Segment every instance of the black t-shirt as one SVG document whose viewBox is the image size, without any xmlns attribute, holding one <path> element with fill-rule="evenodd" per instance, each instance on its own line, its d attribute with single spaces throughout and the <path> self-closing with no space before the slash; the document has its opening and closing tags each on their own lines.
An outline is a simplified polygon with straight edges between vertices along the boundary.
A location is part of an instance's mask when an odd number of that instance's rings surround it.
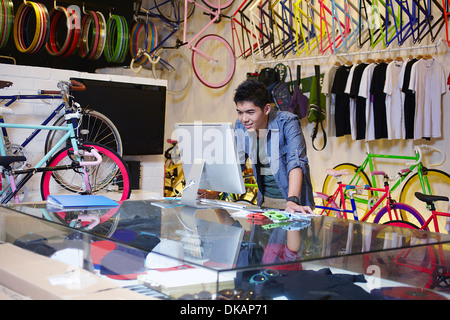
<svg viewBox="0 0 450 320">
<path fill-rule="evenodd" d="M 373 97 L 374 128 L 375 134 L 375 139 L 388 138 L 386 115 L 386 109 L 384 88 L 386 76 L 387 63 L 383 62 L 374 67 L 371 85 L 370 92 Z"/>
<path fill-rule="evenodd" d="M 350 120 L 350 99 L 349 95 L 345 93 L 345 89 L 350 70 L 352 66 L 344 65 L 337 69 L 333 83 L 332 88 L 330 92 L 335 94 L 335 119 L 336 135 L 337 137 L 346 135 L 351 133 Z"/>
<path fill-rule="evenodd" d="M 405 95 L 404 100 L 404 114 L 405 136 L 406 139 L 414 139 L 414 132 L 415 110 L 415 93 L 411 90 L 409 88 L 410 79 L 412 66 L 419 60 L 417 59 L 412 59 L 406 64 L 403 82 L 402 91 Z"/>
<path fill-rule="evenodd" d="M 365 69 L 369 64 L 364 62 L 355 67 L 353 74 L 352 82 L 350 90 L 350 97 L 356 100 L 355 120 L 356 124 L 356 140 L 360 140 L 365 138 L 366 124 L 366 111 L 365 113 L 366 105 L 366 99 L 362 97 L 358 96 L 362 75 Z"/>
</svg>

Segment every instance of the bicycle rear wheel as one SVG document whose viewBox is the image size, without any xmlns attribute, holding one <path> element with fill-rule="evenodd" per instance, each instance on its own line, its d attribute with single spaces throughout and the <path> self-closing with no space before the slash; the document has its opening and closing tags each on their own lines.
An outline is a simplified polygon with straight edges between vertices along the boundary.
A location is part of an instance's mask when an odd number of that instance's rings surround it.
<svg viewBox="0 0 450 320">
<path fill-rule="evenodd" d="M 120 133 L 112 121 L 104 115 L 99 112 L 91 110 L 84 111 L 80 123 L 78 123 L 75 129 L 77 136 L 83 140 L 81 141 L 87 141 L 101 144 L 111 149 L 118 154 L 122 156 L 123 147 Z M 54 130 L 50 130 L 45 141 L 45 153 L 47 153 L 61 138 L 64 134 L 64 131 Z M 54 122 L 53 126 L 65 126 L 66 123 L 63 115 Z"/>
<path fill-rule="evenodd" d="M 129 199 L 131 192 L 128 167 L 119 155 L 107 147 L 94 143 L 87 143 L 83 146 L 90 147 L 94 147 L 102 157 L 102 161 L 99 165 L 63 170 L 51 170 L 43 173 L 41 180 L 41 195 L 44 201 L 48 195 L 73 193 L 84 194 L 88 193 L 84 180 L 83 169 L 87 170 L 92 194 L 102 194 L 117 201 Z M 72 147 L 68 147 L 59 151 L 49 162 L 48 168 L 50 168 L 62 165 L 71 165 L 73 161 L 69 153 Z M 92 157 L 84 156 L 82 161 L 92 161 Z"/>
<path fill-rule="evenodd" d="M 176 23 L 180 23 L 184 21 L 185 0 L 154 0 L 155 5 L 157 10 L 162 17 L 169 21 Z M 195 8 L 195 4 L 188 2 L 187 15 L 188 20 L 192 15 Z"/>
<path fill-rule="evenodd" d="M 211 34 L 203 36 L 196 44 L 195 47 L 191 48 L 193 50 L 192 57 L 192 67 L 198 79 L 206 86 L 212 88 L 221 88 L 231 81 L 235 71 L 236 62 L 233 50 L 226 40 L 219 36 Z"/>
<path fill-rule="evenodd" d="M 430 215 L 425 203 L 419 200 L 414 196 L 415 192 L 419 192 L 427 194 L 440 195 L 448 195 L 448 188 L 450 184 L 450 175 L 443 171 L 435 169 L 425 169 L 423 174 L 424 176 L 424 183 L 430 185 L 430 190 L 427 189 L 423 190 L 418 173 L 416 173 L 407 180 L 401 191 L 399 201 L 410 205 L 415 208 L 423 215 L 425 219 L 428 219 Z M 448 212 L 448 204 L 445 202 L 436 202 L 436 211 L 444 212 Z M 437 217 L 439 225 L 439 230 L 445 230 L 446 218 L 444 217 Z M 407 215 L 403 215 L 403 220 L 409 221 L 409 217 Z M 434 225 L 430 224 L 430 231 L 434 231 Z"/>
<path fill-rule="evenodd" d="M 343 184 L 362 186 L 366 185 L 371 186 L 370 180 L 364 171 L 358 171 L 358 166 L 350 163 L 343 163 L 334 167 L 333 169 L 339 171 L 346 171 L 350 173 L 349 175 L 345 175 L 341 176 L 341 180 Z M 354 197 L 357 209 L 358 217 L 362 218 L 369 209 L 369 199 L 371 199 L 374 194 L 370 191 L 364 191 L 363 194 L 354 194 Z M 337 180 L 334 176 L 327 175 L 324 181 L 322 192 L 327 195 L 333 195 L 336 190 L 337 186 Z M 348 209 L 352 208 L 351 204 L 350 199 L 346 199 L 346 208 Z M 347 218 L 353 219 L 353 216 L 347 214 Z M 342 207 L 342 204 L 336 203 L 341 207 Z"/>
<path fill-rule="evenodd" d="M 412 207 L 407 204 L 397 202 L 392 204 L 391 205 L 391 212 L 388 211 L 387 206 L 383 207 L 377 214 L 374 220 L 374 224 L 375 223 L 387 224 L 385 223 L 395 224 L 395 222 L 397 226 L 407 226 L 405 225 L 400 225 L 398 221 L 402 221 L 402 214 L 406 214 L 409 218 L 408 223 L 408 225 L 412 226 L 418 229 L 424 225 L 425 221 L 421 214 L 416 210 Z"/>
</svg>

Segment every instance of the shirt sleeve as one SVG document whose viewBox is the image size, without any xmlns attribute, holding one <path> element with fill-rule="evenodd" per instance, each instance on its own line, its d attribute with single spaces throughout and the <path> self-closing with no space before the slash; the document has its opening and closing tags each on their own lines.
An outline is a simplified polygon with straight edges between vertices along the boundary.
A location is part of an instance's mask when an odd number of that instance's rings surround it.
<svg viewBox="0 0 450 320">
<path fill-rule="evenodd" d="M 284 134 L 286 140 L 287 150 L 285 150 L 287 153 L 287 171 L 289 172 L 295 168 L 300 167 L 305 174 L 305 166 L 308 162 L 306 154 L 306 145 L 303 133 L 301 127 L 300 122 L 297 118 L 293 117 L 285 123 Z"/>
<path fill-rule="evenodd" d="M 416 74 L 417 66 L 419 62 L 416 62 L 411 68 L 411 72 L 409 86 L 408 88 L 414 92 L 416 92 L 416 87 L 417 83 Z"/>
<path fill-rule="evenodd" d="M 391 68 L 391 63 L 387 66 L 386 71 L 386 79 L 385 81 L 383 90 L 385 94 L 392 95 L 392 85 Z"/>
</svg>

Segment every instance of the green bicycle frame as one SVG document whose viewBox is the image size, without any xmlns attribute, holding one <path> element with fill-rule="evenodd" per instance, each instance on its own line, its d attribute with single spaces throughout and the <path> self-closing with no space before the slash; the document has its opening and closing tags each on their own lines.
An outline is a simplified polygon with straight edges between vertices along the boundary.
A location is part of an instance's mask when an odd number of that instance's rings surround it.
<svg viewBox="0 0 450 320">
<path fill-rule="evenodd" d="M 417 153 L 413 156 L 393 155 L 375 154 L 368 152 L 366 158 L 362 164 L 358 168 L 355 174 L 350 183 L 351 184 L 357 184 L 357 181 L 354 181 L 355 177 L 358 177 L 359 172 L 364 172 L 368 164 L 370 172 L 374 171 L 374 163 L 373 159 L 390 159 L 401 160 L 414 161 L 409 167 L 410 172 L 405 174 L 400 175 L 400 179 L 397 180 L 395 184 L 391 188 L 391 192 L 395 191 L 400 185 L 409 175 L 409 173 L 412 172 L 417 166 L 417 171 L 423 192 L 427 194 L 431 194 L 431 189 L 428 180 L 423 174 L 423 167 L 422 162 L 415 163 L 420 159 L 419 153 Z M 377 183 L 376 178 L 373 174 L 371 178 L 372 186 L 377 189 Z M 365 203 L 368 201 L 360 198 L 355 199 L 356 201 Z"/>
</svg>

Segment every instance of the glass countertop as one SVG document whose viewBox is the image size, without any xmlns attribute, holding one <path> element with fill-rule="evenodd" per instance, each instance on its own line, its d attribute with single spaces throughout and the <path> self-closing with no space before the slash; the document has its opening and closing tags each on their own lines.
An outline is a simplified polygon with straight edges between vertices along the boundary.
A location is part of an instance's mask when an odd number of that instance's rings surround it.
<svg viewBox="0 0 450 320">
<path fill-rule="evenodd" d="M 148 253 L 154 251 L 160 256 L 220 271 L 252 267 L 264 267 L 342 257 L 414 246 L 433 245 L 450 241 L 449 235 L 334 218 L 325 216 L 296 217 L 283 221 L 261 219 L 261 215 L 252 215 L 248 212 L 226 209 L 209 208 L 203 209 L 182 206 L 178 201 L 158 200 L 130 200 L 122 202 L 117 208 L 63 212 L 54 212 L 47 210 L 45 203 L 36 203 L 3 206 L 14 211 L 44 220 L 50 225 L 56 224 L 75 229 L 99 239 L 107 239 L 131 248 Z M 240 253 L 245 250 L 253 252 L 251 258 L 242 263 Z M 169 265 L 164 259 L 153 259 L 154 267 L 163 267 Z M 45 231 L 40 231 L 44 237 L 50 237 Z"/>
</svg>

